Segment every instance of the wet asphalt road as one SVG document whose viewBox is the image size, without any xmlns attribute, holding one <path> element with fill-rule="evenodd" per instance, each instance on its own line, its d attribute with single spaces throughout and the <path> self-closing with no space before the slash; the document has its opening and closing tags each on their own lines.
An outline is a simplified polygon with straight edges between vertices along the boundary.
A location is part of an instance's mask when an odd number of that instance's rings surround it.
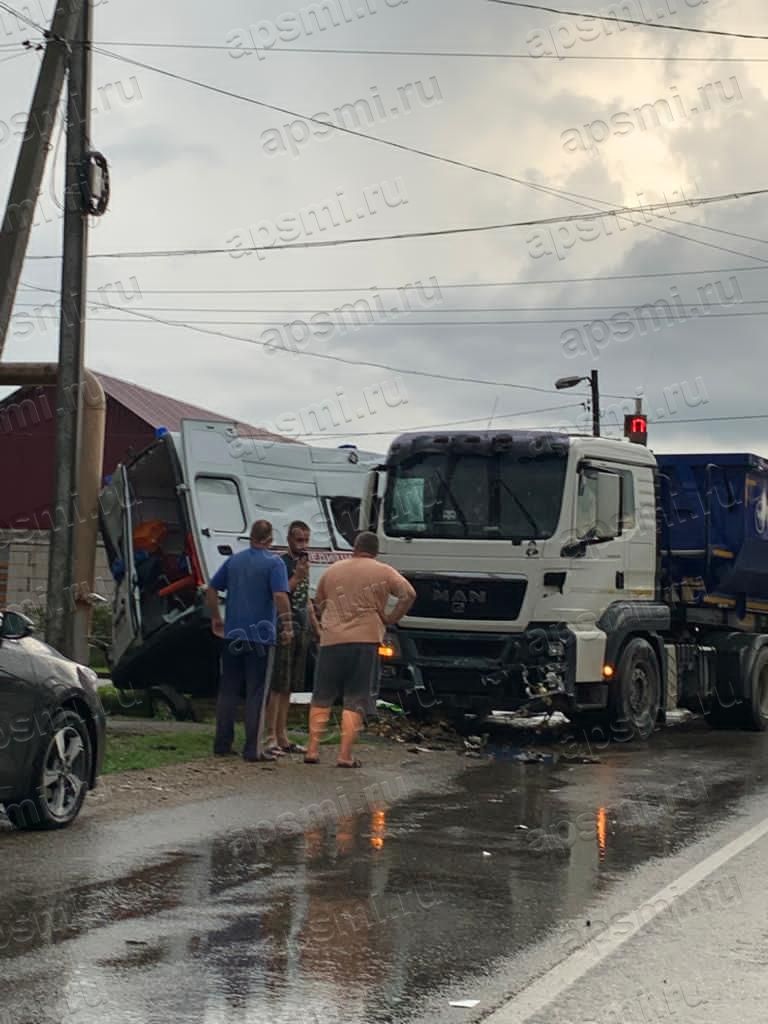
<svg viewBox="0 0 768 1024">
<path fill-rule="evenodd" d="M 249 1021 L 301 1024 L 489 1019 L 494 1024 L 638 1021 L 764 1021 L 768 981 L 768 839 L 763 837 L 701 878 L 685 873 L 768 816 L 768 735 L 714 733 L 697 726 L 658 733 L 647 747 L 615 747 L 600 752 L 601 764 L 521 765 L 508 759 L 502 735 L 492 760 L 463 760 L 448 752 L 408 759 L 395 770 L 364 772 L 340 783 L 336 770 L 287 766 L 279 787 L 264 773 L 252 798 L 233 797 L 112 822 L 83 822 L 67 833 L 38 836 L 0 835 L 3 899 L 0 909 L 0 1024 L 52 1021 L 230 1024 Z M 479 999 L 475 1009 L 448 1008 L 450 999 Z M 651 898 L 673 882 L 661 904 Z"/>
</svg>

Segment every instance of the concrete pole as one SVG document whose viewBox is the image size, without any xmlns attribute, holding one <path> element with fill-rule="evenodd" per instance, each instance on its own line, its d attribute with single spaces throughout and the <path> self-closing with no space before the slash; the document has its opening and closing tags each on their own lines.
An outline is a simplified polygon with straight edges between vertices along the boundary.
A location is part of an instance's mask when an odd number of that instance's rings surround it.
<svg viewBox="0 0 768 1024">
<path fill-rule="evenodd" d="M 64 235 L 61 289 L 60 339 L 56 407 L 58 417 L 56 439 L 56 466 L 47 601 L 46 640 L 67 656 L 74 656 L 74 644 L 75 604 L 78 582 L 74 576 L 74 537 L 80 516 L 77 498 L 81 436 L 81 410 L 83 403 L 84 351 L 88 218 L 80 187 L 80 174 L 90 147 L 89 132 L 91 102 L 90 43 L 91 1 L 87 0 L 83 4 L 75 37 L 68 84 L 66 173 Z"/>
<path fill-rule="evenodd" d="M 99 497 L 101 486 L 106 420 L 106 397 L 100 382 L 94 373 L 85 368 L 82 395 L 82 446 L 77 487 L 79 515 L 74 534 L 74 565 L 73 578 L 75 585 L 73 591 L 75 624 L 72 657 L 87 664 L 89 654 L 87 641 L 93 608 L 91 599 L 95 586 L 95 564 L 99 525 Z M 0 363 L 0 385 L 49 386 L 56 383 L 58 374 L 57 364 L 13 363 Z"/>
<path fill-rule="evenodd" d="M 69 46 L 79 20 L 81 6 L 86 0 L 58 0 L 40 69 L 24 136 L 19 153 L 0 234 L 0 359 L 2 355 L 33 221 L 35 208 L 41 189 L 57 109 L 65 75 Z"/>
</svg>

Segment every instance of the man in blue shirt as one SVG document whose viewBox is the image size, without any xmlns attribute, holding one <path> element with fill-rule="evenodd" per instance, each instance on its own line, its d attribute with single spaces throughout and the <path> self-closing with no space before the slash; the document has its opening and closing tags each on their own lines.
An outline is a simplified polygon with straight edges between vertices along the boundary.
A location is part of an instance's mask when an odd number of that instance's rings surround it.
<svg viewBox="0 0 768 1024">
<path fill-rule="evenodd" d="M 291 613 L 287 573 L 284 561 L 269 551 L 273 539 L 271 522 L 258 519 L 251 528 L 250 548 L 231 556 L 212 577 L 206 596 L 214 634 L 224 640 L 216 717 L 215 754 L 221 756 L 231 755 L 237 709 L 241 696 L 245 695 L 245 745 L 243 756 L 246 761 L 276 760 L 275 756 L 262 751 L 260 738 L 263 712 L 278 631 L 277 620 L 279 614 L 281 642 L 288 643 L 292 640 Z M 225 621 L 219 611 L 219 592 L 227 592 Z"/>
</svg>

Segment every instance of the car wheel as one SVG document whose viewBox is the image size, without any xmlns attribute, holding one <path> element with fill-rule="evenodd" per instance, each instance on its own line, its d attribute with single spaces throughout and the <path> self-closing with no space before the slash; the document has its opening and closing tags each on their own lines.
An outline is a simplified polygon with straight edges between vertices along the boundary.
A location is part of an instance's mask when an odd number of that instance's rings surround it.
<svg viewBox="0 0 768 1024">
<path fill-rule="evenodd" d="M 70 825 L 79 814 L 88 789 L 92 762 L 92 748 L 86 725 L 78 714 L 71 710 L 61 709 L 51 716 L 49 728 L 41 739 L 39 751 L 35 758 L 28 791 L 22 799 L 5 807 L 9 820 L 19 829 L 58 829 Z"/>
</svg>

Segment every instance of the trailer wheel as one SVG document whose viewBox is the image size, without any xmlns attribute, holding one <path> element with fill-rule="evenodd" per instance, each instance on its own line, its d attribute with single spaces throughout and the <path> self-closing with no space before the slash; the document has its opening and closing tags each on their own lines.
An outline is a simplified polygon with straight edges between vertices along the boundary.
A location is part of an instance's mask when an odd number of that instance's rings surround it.
<svg viewBox="0 0 768 1024">
<path fill-rule="evenodd" d="M 705 717 L 709 725 L 715 730 L 743 730 L 764 732 L 768 727 L 768 648 L 762 648 L 757 654 L 751 671 L 749 691 L 751 697 L 744 699 L 734 697 L 732 703 L 723 704 L 717 695 Z"/>
<path fill-rule="evenodd" d="M 645 639 L 633 638 L 625 646 L 620 656 L 614 681 L 610 686 L 609 697 L 610 732 L 614 740 L 624 742 L 634 739 L 647 740 L 653 732 L 659 713 L 661 686 L 659 663 L 652 645 Z"/>
<path fill-rule="evenodd" d="M 751 671 L 750 686 L 751 697 L 741 705 L 741 728 L 751 731 L 765 732 L 768 727 L 768 650 L 764 647 L 758 651 Z"/>
</svg>

